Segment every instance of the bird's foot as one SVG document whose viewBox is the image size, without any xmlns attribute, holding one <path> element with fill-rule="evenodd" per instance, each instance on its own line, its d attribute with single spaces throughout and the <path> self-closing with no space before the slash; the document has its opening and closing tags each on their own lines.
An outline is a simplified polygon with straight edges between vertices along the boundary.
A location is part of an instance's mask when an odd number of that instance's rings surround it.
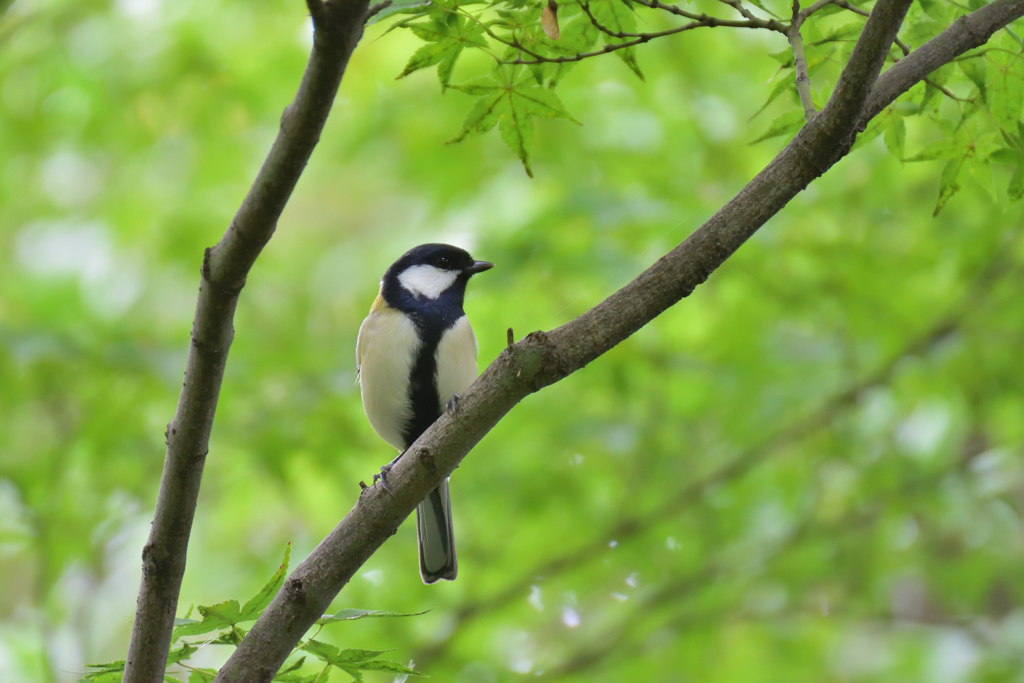
<svg viewBox="0 0 1024 683">
<path fill-rule="evenodd" d="M 456 415 L 458 411 L 459 405 L 462 399 L 461 395 L 455 392 L 446 404 L 446 410 L 453 415 Z"/>
<path fill-rule="evenodd" d="M 373 475 L 373 485 L 375 486 L 379 479 L 383 488 L 387 493 L 391 493 L 386 480 L 387 476 L 395 464 L 405 455 L 405 450 L 388 463 L 380 468 L 380 473 Z"/>
<path fill-rule="evenodd" d="M 375 487 L 379 479 L 383 489 L 390 494 L 391 492 L 387 485 L 386 478 L 389 471 L 391 470 L 393 463 L 389 463 L 381 467 L 379 474 L 373 474 L 373 484 Z"/>
</svg>

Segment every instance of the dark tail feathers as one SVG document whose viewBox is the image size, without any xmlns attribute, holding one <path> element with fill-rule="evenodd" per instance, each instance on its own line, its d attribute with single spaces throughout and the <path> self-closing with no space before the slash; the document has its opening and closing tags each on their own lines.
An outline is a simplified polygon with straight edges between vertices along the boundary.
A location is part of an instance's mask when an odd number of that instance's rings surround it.
<svg viewBox="0 0 1024 683">
<path fill-rule="evenodd" d="M 457 573 L 457 564 L 450 504 L 448 479 L 445 479 L 439 487 L 433 491 L 417 506 L 417 535 L 421 578 L 425 584 L 432 584 L 440 579 L 455 580 Z"/>
</svg>

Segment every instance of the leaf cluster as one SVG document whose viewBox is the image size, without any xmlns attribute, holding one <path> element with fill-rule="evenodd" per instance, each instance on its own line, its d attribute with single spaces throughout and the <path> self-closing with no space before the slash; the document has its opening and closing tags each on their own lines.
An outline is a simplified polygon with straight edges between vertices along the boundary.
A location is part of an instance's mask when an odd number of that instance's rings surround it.
<svg viewBox="0 0 1024 683">
<path fill-rule="evenodd" d="M 176 618 L 167 662 L 166 683 L 181 683 L 180 679 L 172 675 L 172 666 L 188 671 L 188 683 L 212 683 L 218 673 L 213 669 L 188 665 L 187 660 L 202 648 L 211 645 L 239 645 L 247 632 L 240 624 L 257 620 L 283 585 L 287 574 L 291 547 L 289 543 L 285 550 L 281 565 L 266 584 L 244 604 L 232 599 L 208 606 L 197 606 L 201 619 L 191 619 L 192 607 L 184 618 Z M 379 657 L 390 650 L 341 649 L 333 645 L 315 640 L 321 629 L 329 624 L 372 617 L 402 617 L 420 615 L 389 611 L 346 608 L 317 620 L 317 631 L 297 648 L 323 663 L 310 673 L 306 664 L 307 656 L 300 656 L 284 666 L 274 679 L 283 683 L 310 683 L 327 680 L 331 669 L 336 668 L 350 675 L 354 681 L 363 681 L 362 671 L 383 671 L 409 676 L 424 676 L 413 668 Z M 124 659 L 111 662 L 85 665 L 93 670 L 81 678 L 78 683 L 121 683 L 125 666 Z M 202 635 L 200 640 L 185 642 L 182 638 Z M 172 647 L 181 640 L 180 646 Z"/>
<path fill-rule="evenodd" d="M 614 53 L 639 79 L 644 79 L 634 47 L 608 49 L 639 36 L 660 37 L 660 33 L 637 34 L 637 8 L 631 0 L 577 0 L 550 7 L 543 0 L 500 0 L 466 3 L 455 0 L 439 0 L 393 7 L 393 15 L 402 17 L 388 29 L 405 28 L 425 43 L 412 56 L 398 78 L 435 65 L 442 90 L 453 89 L 476 98 L 451 144 L 498 127 L 502 138 L 532 177 L 531 157 L 535 118 L 559 118 L 578 123 L 554 92 L 570 69 L 583 57 Z M 1024 194 L 1024 128 L 1021 123 L 1024 94 L 1024 41 L 1009 27 L 996 40 L 939 69 L 873 120 L 857 141 L 860 146 L 881 135 L 889 151 L 903 162 L 943 160 L 934 214 L 938 213 L 969 179 L 983 186 L 996 201 L 1017 202 Z M 867 12 L 862 3 L 825 5 L 800 23 L 815 108 L 823 107 L 863 28 Z M 765 101 L 750 119 L 772 110 L 774 118 L 750 144 L 777 138 L 790 139 L 806 123 L 795 85 L 794 55 L 789 46 L 765 56 L 780 63 Z M 981 6 L 981 0 L 974 0 L 966 6 L 926 0 L 913 6 L 889 55 L 892 64 L 945 29 L 956 19 Z M 489 73 L 460 82 L 452 80 L 457 59 L 471 49 L 486 54 L 492 63 Z M 788 5 L 756 2 L 752 5 L 770 17 L 787 16 Z M 917 153 L 907 153 L 909 146 L 921 146 Z M 592 51 L 601 39 L 606 47 Z"/>
</svg>

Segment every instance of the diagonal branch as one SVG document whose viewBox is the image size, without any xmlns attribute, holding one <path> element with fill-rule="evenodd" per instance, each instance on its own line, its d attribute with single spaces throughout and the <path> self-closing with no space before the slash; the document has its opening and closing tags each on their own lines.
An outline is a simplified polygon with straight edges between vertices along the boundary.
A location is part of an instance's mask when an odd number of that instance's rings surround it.
<svg viewBox="0 0 1024 683">
<path fill-rule="evenodd" d="M 232 322 L 236 304 L 250 268 L 274 232 L 279 217 L 320 136 L 351 53 L 360 38 L 368 0 L 336 1 L 306 0 L 315 28 L 314 46 L 295 99 L 284 111 L 277 137 L 253 185 L 221 240 L 205 253 L 185 375 L 176 411 L 167 429 L 165 461 L 151 532 L 143 551 L 143 574 L 124 675 L 124 683 L 160 683 L 163 678 L 194 514 L 225 365 L 234 332 Z"/>
<path fill-rule="evenodd" d="M 457 466 L 473 446 L 521 399 L 585 366 L 694 290 L 759 228 L 811 182 L 849 152 L 858 127 L 942 63 L 985 41 L 991 32 L 1024 14 L 1024 0 L 999 0 L 975 12 L 976 21 L 961 20 L 879 78 L 879 72 L 911 0 L 878 0 L 826 107 L 746 187 L 688 239 L 621 290 L 576 319 L 549 333 L 536 332 L 502 352 L 465 394 L 458 415 L 445 414 L 411 446 L 389 475 L 391 494 L 375 488 L 365 488 L 354 508 L 297 568 L 219 673 L 217 681 L 270 681 L 295 644 L 359 568 L 399 526 L 419 502 Z"/>
</svg>

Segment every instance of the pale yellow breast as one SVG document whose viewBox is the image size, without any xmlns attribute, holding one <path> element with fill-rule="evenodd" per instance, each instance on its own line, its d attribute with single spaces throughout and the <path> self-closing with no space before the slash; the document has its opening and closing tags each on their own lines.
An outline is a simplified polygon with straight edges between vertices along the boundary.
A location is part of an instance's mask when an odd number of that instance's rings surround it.
<svg viewBox="0 0 1024 683">
<path fill-rule="evenodd" d="M 400 312 L 376 302 L 361 326 L 357 342 L 357 366 L 364 410 L 373 429 L 388 443 L 400 451 L 406 447 L 402 434 L 413 414 L 408 394 L 408 379 L 420 344 L 413 322 Z"/>
<path fill-rule="evenodd" d="M 477 356 L 478 348 L 477 341 L 467 317 L 463 315 L 454 325 L 443 333 L 436 352 L 436 381 L 442 410 L 453 394 L 464 392 L 477 377 Z"/>
</svg>

